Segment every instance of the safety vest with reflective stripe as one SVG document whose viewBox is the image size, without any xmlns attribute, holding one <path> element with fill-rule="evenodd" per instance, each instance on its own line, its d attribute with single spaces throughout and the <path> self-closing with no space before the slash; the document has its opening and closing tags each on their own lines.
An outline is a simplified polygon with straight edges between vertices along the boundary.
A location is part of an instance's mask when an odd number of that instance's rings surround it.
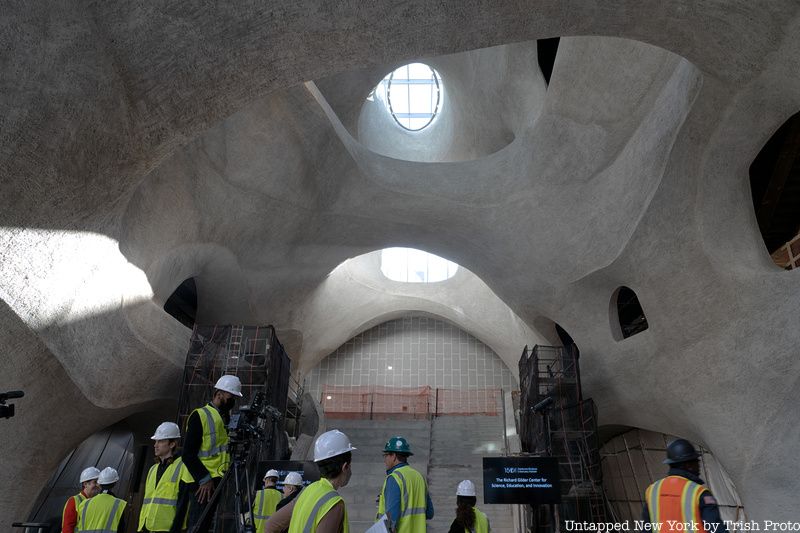
<svg viewBox="0 0 800 533">
<path fill-rule="evenodd" d="M 212 478 L 222 477 L 229 467 L 230 459 L 227 447 L 228 441 L 228 433 L 219 411 L 213 405 L 207 405 L 192 411 L 198 413 L 202 426 L 203 433 L 201 447 L 198 453 L 198 458 L 209 472 Z"/>
<path fill-rule="evenodd" d="M 701 494 L 708 490 L 705 486 L 694 482 L 681 476 L 670 475 L 652 484 L 646 490 L 645 495 L 651 523 L 662 523 L 660 533 L 670 533 L 674 531 L 692 531 L 683 525 L 694 522 L 697 532 L 705 533 L 701 517 L 699 504 Z"/>
<path fill-rule="evenodd" d="M 114 497 L 106 493 L 101 493 L 81 503 L 77 511 L 77 516 L 76 533 L 116 533 L 124 510 L 127 505 L 125 501 Z"/>
<path fill-rule="evenodd" d="M 257 533 L 263 533 L 265 529 L 266 520 L 275 513 L 277 505 L 282 498 L 282 493 L 273 488 L 268 488 L 257 491 L 253 511 L 254 525 Z"/>
<path fill-rule="evenodd" d="M 379 497 L 378 518 L 386 512 L 385 497 L 386 482 L 389 477 L 394 477 L 400 489 L 400 517 L 391 517 L 392 521 L 396 521 L 397 527 L 397 533 L 416 533 L 426 531 L 427 484 L 421 474 L 409 466 L 405 465 L 394 470 L 385 480 Z"/>
<path fill-rule="evenodd" d="M 492 530 L 489 525 L 488 517 L 482 512 L 473 506 L 475 520 L 474 525 L 474 529 L 469 533 L 488 533 Z"/>
<path fill-rule="evenodd" d="M 333 487 L 329 480 L 323 478 L 305 487 L 297 498 L 292 513 L 289 529 L 289 533 L 314 533 L 319 523 L 324 517 L 340 500 L 344 508 L 343 519 L 343 533 L 349 533 L 349 522 L 345 502 Z"/>
<path fill-rule="evenodd" d="M 176 458 L 165 470 L 156 483 L 158 464 L 153 465 L 149 470 L 146 482 L 144 498 L 140 512 L 138 531 L 148 530 L 153 532 L 166 531 L 170 530 L 174 522 L 178 500 L 180 482 L 193 483 L 193 478 L 183 463 L 181 458 Z"/>
<path fill-rule="evenodd" d="M 67 507 L 70 500 L 74 500 L 75 504 L 75 508 L 76 512 L 78 507 L 81 503 L 87 499 L 82 492 L 67 499 L 67 500 L 62 511 L 62 527 L 64 524 L 64 520 Z"/>
</svg>

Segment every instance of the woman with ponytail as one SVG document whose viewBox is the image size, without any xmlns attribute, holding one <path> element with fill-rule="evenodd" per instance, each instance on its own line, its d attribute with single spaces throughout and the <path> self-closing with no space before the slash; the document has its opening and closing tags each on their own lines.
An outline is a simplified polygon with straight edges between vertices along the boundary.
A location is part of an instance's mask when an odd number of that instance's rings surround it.
<svg viewBox="0 0 800 533">
<path fill-rule="evenodd" d="M 457 488 L 457 502 L 456 517 L 450 527 L 449 533 L 489 533 L 491 530 L 488 519 L 485 514 L 475 507 L 477 500 L 475 486 L 473 482 L 469 480 L 465 480 L 460 482 Z"/>
</svg>

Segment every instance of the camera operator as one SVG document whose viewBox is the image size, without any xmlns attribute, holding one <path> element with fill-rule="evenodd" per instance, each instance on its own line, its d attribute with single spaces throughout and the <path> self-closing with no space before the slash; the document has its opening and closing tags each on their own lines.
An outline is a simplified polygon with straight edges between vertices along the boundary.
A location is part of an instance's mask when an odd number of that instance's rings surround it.
<svg viewBox="0 0 800 533">
<path fill-rule="evenodd" d="M 242 397 L 240 379 L 233 375 L 223 375 L 215 384 L 212 399 L 207 405 L 195 409 L 188 417 L 183 452 L 183 462 L 196 482 L 190 489 L 189 505 L 188 531 L 199 525 L 197 532 L 209 531 L 219 499 L 210 504 L 211 496 L 230 465 L 230 457 L 227 446 L 229 440 L 227 429 L 230 413 L 237 399 Z M 207 506 L 209 510 L 201 524 L 200 519 Z"/>
</svg>

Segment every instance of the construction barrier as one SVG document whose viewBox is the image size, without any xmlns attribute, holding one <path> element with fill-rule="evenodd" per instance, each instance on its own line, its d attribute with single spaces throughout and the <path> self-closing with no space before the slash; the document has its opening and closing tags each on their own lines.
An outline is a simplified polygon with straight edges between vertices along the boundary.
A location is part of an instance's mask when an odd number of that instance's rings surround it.
<svg viewBox="0 0 800 533">
<path fill-rule="evenodd" d="M 415 388 L 392 387 L 372 385 L 368 386 L 341 386 L 323 385 L 320 402 L 327 418 L 394 418 L 398 417 L 418 419 L 441 415 L 486 415 L 497 416 L 501 409 L 501 389 L 455 389 L 433 388 L 426 386 Z"/>
</svg>

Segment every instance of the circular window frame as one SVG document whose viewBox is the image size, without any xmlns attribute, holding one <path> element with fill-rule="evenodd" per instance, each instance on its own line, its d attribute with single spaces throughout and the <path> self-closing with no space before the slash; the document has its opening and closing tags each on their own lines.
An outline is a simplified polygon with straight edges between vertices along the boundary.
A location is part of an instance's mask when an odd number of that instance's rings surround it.
<svg viewBox="0 0 800 533">
<path fill-rule="evenodd" d="M 431 66 L 426 63 L 417 63 L 425 66 L 430 70 L 433 75 L 433 79 L 436 89 L 436 102 L 430 118 L 427 123 L 420 127 L 415 129 L 405 126 L 397 117 L 392 105 L 391 92 L 391 88 L 395 73 L 402 68 L 405 68 L 416 63 L 411 63 L 401 66 L 393 70 L 389 76 L 386 85 L 386 102 L 389 112 L 396 124 L 405 130 L 411 132 L 418 132 L 423 130 L 429 126 L 434 120 L 438 116 L 442 99 L 442 88 L 441 77 L 437 71 Z"/>
</svg>

